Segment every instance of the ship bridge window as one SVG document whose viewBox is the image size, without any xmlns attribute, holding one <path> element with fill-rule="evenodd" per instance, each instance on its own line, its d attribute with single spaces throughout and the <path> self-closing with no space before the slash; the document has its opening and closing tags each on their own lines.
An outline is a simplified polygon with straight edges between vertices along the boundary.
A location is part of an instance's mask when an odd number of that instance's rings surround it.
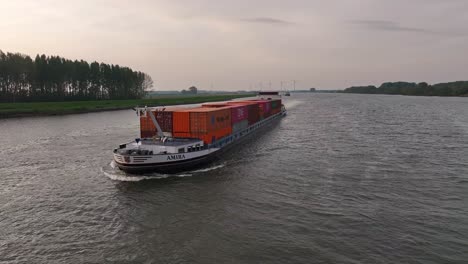
<svg viewBox="0 0 468 264">
<path fill-rule="evenodd" d="M 184 153 L 185 152 L 185 148 L 179 148 L 178 151 L 178 153 Z"/>
<path fill-rule="evenodd" d="M 193 152 L 199 150 L 199 145 L 197 146 L 189 146 L 188 148 L 188 152 Z"/>
</svg>

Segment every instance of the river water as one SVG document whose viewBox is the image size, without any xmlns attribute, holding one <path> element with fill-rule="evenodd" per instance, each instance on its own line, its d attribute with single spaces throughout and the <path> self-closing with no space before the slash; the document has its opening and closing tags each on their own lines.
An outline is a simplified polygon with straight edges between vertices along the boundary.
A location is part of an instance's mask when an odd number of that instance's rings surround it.
<svg viewBox="0 0 468 264">
<path fill-rule="evenodd" d="M 468 98 L 411 97 L 375 95 L 323 94 L 294 94 L 285 100 L 289 115 L 263 134 L 226 154 L 223 159 L 200 170 L 173 175 L 148 175 L 147 179 L 136 182 L 111 166 L 112 150 L 118 144 L 137 137 L 138 120 L 132 110 L 63 116 L 0 120 L 0 263 L 468 263 Z"/>
</svg>

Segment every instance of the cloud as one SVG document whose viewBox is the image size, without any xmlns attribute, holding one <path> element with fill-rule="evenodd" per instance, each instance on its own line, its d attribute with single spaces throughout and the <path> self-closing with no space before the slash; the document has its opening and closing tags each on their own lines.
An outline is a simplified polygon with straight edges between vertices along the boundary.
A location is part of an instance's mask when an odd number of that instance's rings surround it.
<svg viewBox="0 0 468 264">
<path fill-rule="evenodd" d="M 435 33 L 435 32 L 425 29 L 421 28 L 411 27 L 402 26 L 397 23 L 392 21 L 380 20 L 352 20 L 351 23 L 353 24 L 362 26 L 372 30 L 385 31 L 390 31 L 409 32 L 430 33 Z"/>
<path fill-rule="evenodd" d="M 443 30 L 439 31 L 430 29 L 413 27 L 403 26 L 397 23 L 392 21 L 382 20 L 352 20 L 348 22 L 371 30 L 380 31 L 405 32 L 426 34 L 430 35 L 434 35 L 450 37 L 468 37 L 468 33 L 463 31 L 451 30 Z"/>
<path fill-rule="evenodd" d="M 275 25 L 290 25 L 295 23 L 288 21 L 280 19 L 268 17 L 255 17 L 253 18 L 241 19 L 241 21 L 246 22 L 253 23 L 257 23 Z"/>
</svg>

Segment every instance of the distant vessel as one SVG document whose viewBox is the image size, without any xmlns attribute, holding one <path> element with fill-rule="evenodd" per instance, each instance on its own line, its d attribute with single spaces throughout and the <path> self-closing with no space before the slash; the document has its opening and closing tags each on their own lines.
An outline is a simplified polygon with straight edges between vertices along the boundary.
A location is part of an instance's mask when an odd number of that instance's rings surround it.
<svg viewBox="0 0 468 264">
<path fill-rule="evenodd" d="M 140 130 L 141 138 L 137 138 L 134 142 L 122 144 L 114 151 L 114 161 L 121 170 L 131 173 L 155 172 L 166 173 L 172 173 L 191 169 L 211 161 L 231 147 L 236 145 L 243 139 L 286 115 L 286 111 L 278 92 L 260 92 L 256 99 L 248 100 L 211 103 L 204 104 L 200 107 L 187 109 L 169 109 L 157 107 L 139 107 L 135 109 L 140 119 Z"/>
</svg>

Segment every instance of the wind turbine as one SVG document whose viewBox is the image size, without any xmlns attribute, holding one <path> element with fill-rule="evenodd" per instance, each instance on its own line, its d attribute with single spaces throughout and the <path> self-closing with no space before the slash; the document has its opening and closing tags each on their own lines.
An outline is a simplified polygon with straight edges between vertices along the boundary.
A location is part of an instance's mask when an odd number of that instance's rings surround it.
<svg viewBox="0 0 468 264">
<path fill-rule="evenodd" d="M 292 80 L 293 82 L 293 90 L 295 91 L 296 84 L 297 80 Z"/>
</svg>

